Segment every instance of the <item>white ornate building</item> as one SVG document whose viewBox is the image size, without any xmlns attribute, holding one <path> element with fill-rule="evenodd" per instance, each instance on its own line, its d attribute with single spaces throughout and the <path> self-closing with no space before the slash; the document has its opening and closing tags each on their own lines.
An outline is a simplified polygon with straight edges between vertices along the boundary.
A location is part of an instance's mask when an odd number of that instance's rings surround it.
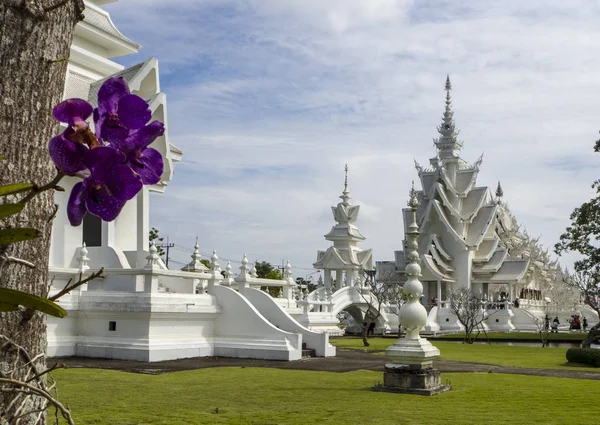
<svg viewBox="0 0 600 425">
<path fill-rule="evenodd" d="M 419 253 L 423 268 L 421 281 L 424 287 L 424 302 L 437 301 L 430 312 L 427 326 L 429 330 L 454 330 L 459 328 L 457 321 L 445 304 L 448 293 L 459 288 L 468 288 L 492 297 L 498 286 L 503 285 L 508 293 L 506 298 L 512 300 L 517 294 L 516 289 L 526 276 L 529 264 L 529 259 L 510 257 L 507 249 L 502 247 L 497 227 L 504 213 L 498 204 L 490 197 L 488 188 L 476 184 L 482 160 L 482 156 L 471 166 L 458 155 L 463 143 L 457 140 L 458 131 L 455 126 L 450 95 L 451 85 L 448 77 L 446 83 L 446 103 L 442 122 L 438 129 L 439 137 L 434 140 L 436 155 L 430 159 L 430 167 L 426 168 L 415 163 L 422 189 L 418 192 L 419 206 L 417 213 L 417 222 L 419 226 Z M 384 273 L 391 268 L 401 276 L 406 265 L 404 250 L 395 251 L 395 261 L 378 264 L 380 273 Z M 495 323 L 489 325 L 501 329 L 513 329 L 512 313 L 507 310 L 495 316 Z M 410 219 L 410 209 L 404 209 L 405 235 Z"/>
<path fill-rule="evenodd" d="M 297 318 L 303 324 L 310 329 L 339 336 L 345 332 L 338 327 L 339 321 L 338 314 L 346 310 L 360 329 L 366 314 L 369 310 L 380 310 L 376 328 L 376 333 L 383 333 L 397 328 L 397 316 L 385 305 L 380 309 L 376 299 L 374 299 L 366 280 L 366 273 L 374 268 L 371 249 L 363 250 L 357 244 L 366 240 L 355 223 L 359 214 L 360 206 L 351 204 L 348 188 L 348 169 L 346 165 L 344 187 L 339 204 L 331 207 L 335 224 L 324 238 L 333 243 L 326 250 L 317 252 L 317 261 L 312 265 L 315 269 L 323 271 L 323 284 L 297 303 L 303 308 L 303 314 Z"/>
<path fill-rule="evenodd" d="M 438 128 L 439 137 L 434 142 L 436 153 L 427 168 L 415 163 L 422 189 L 418 194 L 417 223 L 419 227 L 419 254 L 422 265 L 423 303 L 431 305 L 426 326 L 427 331 L 459 330 L 461 326 L 447 305 L 448 292 L 461 288 L 467 288 L 479 293 L 497 308 L 484 324 L 488 329 L 505 330 L 537 330 L 533 317 L 548 314 L 561 316 L 564 324 L 572 313 L 583 313 L 592 324 L 598 320 L 590 309 L 577 302 L 577 297 L 561 281 L 564 273 L 556 261 L 552 260 L 536 239 L 521 231 L 516 220 L 502 199 L 503 192 L 499 183 L 494 198 L 486 186 L 477 186 L 477 178 L 482 161 L 482 156 L 471 166 L 458 155 L 463 143 L 457 140 L 458 132 L 455 125 L 450 94 L 451 84 L 447 77 L 445 110 L 441 124 Z M 378 262 L 377 269 L 380 276 L 396 275 L 399 282 L 405 281 L 404 270 L 406 266 L 405 250 L 395 251 L 395 260 Z M 405 235 L 410 221 L 411 209 L 403 209 Z M 512 308 L 512 301 L 520 297 L 521 308 Z"/>
<path fill-rule="evenodd" d="M 152 120 L 164 121 L 167 131 L 150 146 L 162 152 L 165 166 L 161 182 L 146 188 L 126 204 L 118 218 L 108 223 L 88 214 L 80 227 L 70 227 L 65 212 L 69 191 L 76 181 L 65 179 L 61 184 L 67 190 L 55 196 L 59 209 L 53 224 L 50 263 L 51 295 L 64 288 L 69 280 L 87 276 L 103 267 L 106 278 L 92 281 L 60 298 L 60 304 L 69 312 L 65 319 L 48 318 L 48 356 L 83 356 L 152 361 L 201 356 L 219 356 L 290 360 L 301 359 L 304 347 L 312 349 L 317 356 L 335 356 L 335 348 L 328 343 L 328 335 L 309 331 L 291 316 L 300 314 L 294 295 L 296 285 L 288 263 L 283 280 L 258 279 L 245 255 L 238 274 L 234 276 L 230 263 L 222 273 L 216 253 L 211 257 L 210 271 L 200 263 L 197 244 L 190 265 L 184 271 L 167 269 L 159 257 L 154 246 L 149 246 L 149 192 L 163 192 L 173 176 L 173 165 L 181 159 L 183 153 L 169 142 L 166 96 L 161 92 L 157 60 L 153 58 L 126 69 L 110 58 L 138 52 L 140 46 L 128 39 L 117 30 L 106 11 L 100 7 L 108 0 L 85 1 L 85 19 L 77 25 L 69 62 L 65 98 L 77 97 L 86 99 L 94 105 L 98 88 L 107 77 L 120 75 L 127 81 L 132 91 L 148 102 L 153 113 Z M 259 290 L 261 286 L 283 286 L 283 298 L 275 299 Z"/>
</svg>

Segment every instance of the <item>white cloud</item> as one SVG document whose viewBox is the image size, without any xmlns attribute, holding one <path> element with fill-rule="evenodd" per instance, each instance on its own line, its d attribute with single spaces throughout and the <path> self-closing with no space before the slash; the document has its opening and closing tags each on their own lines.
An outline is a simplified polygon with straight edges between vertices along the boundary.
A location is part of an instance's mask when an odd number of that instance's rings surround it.
<svg viewBox="0 0 600 425">
<path fill-rule="evenodd" d="M 591 149 L 598 132 L 600 105 L 597 100 L 600 33 L 594 18 L 600 6 L 588 1 L 468 1 L 454 2 L 371 0 L 249 0 L 245 1 L 215 0 L 165 2 L 137 0 L 106 5 L 122 32 L 145 46 L 139 56 L 122 58 L 125 63 L 133 63 L 151 55 L 159 57 L 163 90 L 168 94 L 170 138 L 186 152 L 165 195 L 152 198 L 152 222 L 180 244 L 191 247 L 197 232 L 204 250 L 217 249 L 221 257 L 239 260 L 244 252 L 254 258 L 278 262 L 284 257 L 301 267 L 310 267 L 318 250 L 329 246 L 322 237 L 333 223 L 329 206 L 336 204 L 343 185 L 343 163 L 350 164 L 350 189 L 355 200 L 363 205 L 358 224 L 378 260 L 393 258 L 393 250 L 401 247 L 402 227 L 401 215 L 412 179 L 416 179 L 412 158 L 423 164 L 435 154 L 431 141 L 443 110 L 443 84 L 446 73 L 451 73 L 455 115 L 465 146 L 462 156 L 472 162 L 485 151 L 479 184 L 494 187 L 501 179 L 507 202 L 529 232 L 551 247 L 567 225 L 569 212 L 592 195 L 589 185 L 597 176 L 597 160 Z"/>
</svg>

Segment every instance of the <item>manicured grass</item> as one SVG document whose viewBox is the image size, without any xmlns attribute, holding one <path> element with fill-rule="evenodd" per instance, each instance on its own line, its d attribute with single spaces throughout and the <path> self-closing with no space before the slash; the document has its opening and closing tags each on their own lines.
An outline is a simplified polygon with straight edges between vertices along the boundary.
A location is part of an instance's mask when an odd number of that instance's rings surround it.
<svg viewBox="0 0 600 425">
<path fill-rule="evenodd" d="M 540 337 L 538 333 L 530 332 L 488 332 L 488 337 L 493 340 L 517 340 L 538 342 L 540 341 Z M 571 333 L 548 333 L 548 341 L 583 341 L 587 336 L 587 332 L 573 332 Z M 458 340 L 462 341 L 465 337 L 465 333 L 456 333 L 441 336 L 435 339 L 441 339 Z M 485 334 L 480 333 L 477 339 L 480 340 L 485 341 Z"/>
<path fill-rule="evenodd" d="M 441 360 L 448 360 L 491 364 L 503 366 L 509 366 L 529 368 L 558 369 L 589 370 L 600 372 L 599 368 L 572 366 L 566 366 L 566 348 L 553 348 L 506 346 L 482 344 L 464 344 L 453 342 L 435 341 L 434 345 L 441 351 Z M 388 338 L 369 338 L 370 347 L 363 347 L 361 338 L 345 338 L 331 338 L 331 343 L 339 347 L 358 349 L 377 350 L 384 350 L 394 343 L 396 339 Z"/>
<path fill-rule="evenodd" d="M 597 424 L 597 407 L 589 401 L 600 399 L 600 386 L 597 381 L 495 374 L 444 374 L 442 380 L 450 379 L 454 389 L 447 393 L 432 397 L 372 392 L 371 387 L 382 379 L 382 373 L 365 371 L 347 373 L 313 372 L 264 368 L 236 368 L 205 369 L 157 375 L 145 375 L 95 369 L 74 369 L 59 371 L 54 374 L 60 385 L 60 399 L 70 406 L 77 424 L 129 425 L 252 424 L 260 425 L 353 424 L 361 425 L 376 424 L 449 424 L 481 425 L 488 424 Z"/>
</svg>

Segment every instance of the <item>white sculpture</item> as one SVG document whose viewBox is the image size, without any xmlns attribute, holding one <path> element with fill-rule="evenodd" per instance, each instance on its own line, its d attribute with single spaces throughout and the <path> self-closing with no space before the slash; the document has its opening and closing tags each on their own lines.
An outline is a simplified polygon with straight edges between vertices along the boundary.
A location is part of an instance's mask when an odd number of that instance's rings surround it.
<svg viewBox="0 0 600 425">
<path fill-rule="evenodd" d="M 386 351 L 386 355 L 393 359 L 394 364 L 417 364 L 422 367 L 431 365 L 434 359 L 440 355 L 439 350 L 427 340 L 420 337 L 419 333 L 425 325 L 427 320 L 427 312 L 424 306 L 419 301 L 423 291 L 423 287 L 419 280 L 421 269 L 419 263 L 418 244 L 417 240 L 419 233 L 416 221 L 416 212 L 419 204 L 413 182 L 408 203 L 412 213 L 412 219 L 406 235 L 408 240 L 407 253 L 408 264 L 405 269 L 408 279 L 404 285 L 404 292 L 409 300 L 400 308 L 399 319 L 406 332 L 406 337 L 398 340 Z"/>
</svg>

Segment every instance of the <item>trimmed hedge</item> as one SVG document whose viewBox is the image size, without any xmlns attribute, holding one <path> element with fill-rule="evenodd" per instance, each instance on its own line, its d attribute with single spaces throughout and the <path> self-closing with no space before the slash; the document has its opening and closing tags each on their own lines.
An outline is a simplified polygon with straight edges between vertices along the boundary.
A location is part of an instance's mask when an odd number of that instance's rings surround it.
<svg viewBox="0 0 600 425">
<path fill-rule="evenodd" d="M 568 362 L 584 364 L 590 365 L 596 367 L 600 367 L 600 349 L 586 348 L 571 348 L 567 350 L 566 355 Z"/>
</svg>

